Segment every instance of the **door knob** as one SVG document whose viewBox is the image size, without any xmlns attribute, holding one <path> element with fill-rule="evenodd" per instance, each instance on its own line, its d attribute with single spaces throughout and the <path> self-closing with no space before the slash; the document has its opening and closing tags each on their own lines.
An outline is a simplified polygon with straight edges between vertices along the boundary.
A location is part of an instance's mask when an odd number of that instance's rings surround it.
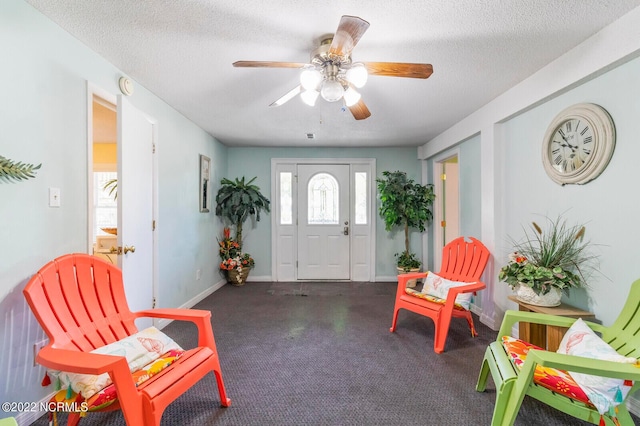
<svg viewBox="0 0 640 426">
<path fill-rule="evenodd" d="M 133 253 L 135 252 L 135 246 L 125 246 L 124 249 L 124 254 L 126 254 L 130 252 Z"/>
</svg>

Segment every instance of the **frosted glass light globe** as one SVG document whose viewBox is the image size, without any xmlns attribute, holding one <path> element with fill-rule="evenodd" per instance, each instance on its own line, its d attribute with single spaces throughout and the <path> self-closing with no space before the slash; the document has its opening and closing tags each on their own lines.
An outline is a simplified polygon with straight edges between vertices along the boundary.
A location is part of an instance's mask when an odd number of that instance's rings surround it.
<svg viewBox="0 0 640 426">
<path fill-rule="evenodd" d="M 322 86 L 321 91 L 321 95 L 326 101 L 331 102 L 335 102 L 342 98 L 344 93 L 344 89 L 341 83 L 335 80 L 325 80 Z"/>
<path fill-rule="evenodd" d="M 316 90 L 322 80 L 322 74 L 317 69 L 313 68 L 305 68 L 302 72 L 300 76 L 300 82 L 302 87 L 306 90 Z"/>
<path fill-rule="evenodd" d="M 318 91 L 314 90 L 304 90 L 300 95 L 304 103 L 310 106 L 314 106 L 317 99 L 320 93 Z"/>
<path fill-rule="evenodd" d="M 346 75 L 347 80 L 351 83 L 356 87 L 359 88 L 363 87 L 366 83 L 368 78 L 368 73 L 366 68 L 364 64 L 358 63 L 354 63 L 352 67 L 347 70 Z"/>
<path fill-rule="evenodd" d="M 345 91 L 344 96 L 344 98 L 346 106 L 349 107 L 354 105 L 360 100 L 361 96 L 361 94 L 351 87 L 350 87 Z"/>
</svg>

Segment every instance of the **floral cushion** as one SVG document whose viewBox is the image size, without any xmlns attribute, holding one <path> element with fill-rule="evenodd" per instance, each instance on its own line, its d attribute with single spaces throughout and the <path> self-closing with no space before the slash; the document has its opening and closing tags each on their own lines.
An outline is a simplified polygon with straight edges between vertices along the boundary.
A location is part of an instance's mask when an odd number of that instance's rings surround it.
<svg viewBox="0 0 640 426">
<path fill-rule="evenodd" d="M 449 280 L 441 277 L 429 270 L 425 279 L 423 286 L 422 293 L 441 299 L 446 299 L 450 288 L 472 284 L 468 282 L 461 282 Z M 470 308 L 470 304 L 473 293 L 462 293 L 457 295 L 455 303 L 467 310 Z"/>
<path fill-rule="evenodd" d="M 405 292 L 410 295 L 416 297 L 440 304 L 445 304 L 447 300 L 433 296 L 423 293 L 412 288 L 406 287 Z M 462 306 L 456 303 L 454 306 L 454 309 L 461 310 L 467 310 Z"/>
<path fill-rule="evenodd" d="M 582 319 L 577 319 L 565 334 L 557 351 L 559 353 L 624 363 L 637 364 L 637 359 L 623 356 L 619 354 L 609 345 L 600 338 Z M 614 407 L 622 403 L 633 385 L 633 381 L 606 377 L 572 372 L 571 376 L 587 395 L 600 414 L 607 413 Z"/>
<path fill-rule="evenodd" d="M 148 367 L 151 363 L 170 351 L 184 351 L 178 344 L 155 327 L 150 327 L 133 335 L 91 351 L 93 353 L 122 356 L 126 357 L 131 372 L 135 373 Z M 48 374 L 54 379 L 57 389 L 65 389 L 70 387 L 73 392 L 81 394 L 84 399 L 88 399 L 113 382 L 107 372 L 100 375 L 81 374 L 49 370 Z"/>
<path fill-rule="evenodd" d="M 70 388 L 60 390 L 51 398 L 50 402 L 56 402 L 78 403 L 69 405 L 83 410 L 81 411 L 96 411 L 104 408 L 112 404 L 117 401 L 117 394 L 115 384 L 111 384 L 100 390 L 89 398 L 85 399 L 81 394 L 74 391 Z M 184 352 L 183 350 L 170 350 L 159 358 L 137 371 L 132 373 L 132 375 L 135 385 L 138 386 L 157 374 L 177 360 Z M 81 405 L 84 401 L 87 404 Z"/>
<path fill-rule="evenodd" d="M 537 365 L 534 374 L 534 382 L 552 391 L 566 396 L 572 399 L 591 405 L 589 398 L 567 371 Z M 524 364 L 527 354 L 530 349 L 543 349 L 537 346 L 510 336 L 502 336 L 502 344 L 510 359 L 516 368 L 520 370 Z"/>
</svg>

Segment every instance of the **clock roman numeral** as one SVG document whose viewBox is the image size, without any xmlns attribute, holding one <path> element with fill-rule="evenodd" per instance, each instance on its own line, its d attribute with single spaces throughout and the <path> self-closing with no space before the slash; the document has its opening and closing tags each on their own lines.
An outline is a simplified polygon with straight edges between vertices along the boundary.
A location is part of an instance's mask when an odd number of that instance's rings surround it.
<svg viewBox="0 0 640 426">
<path fill-rule="evenodd" d="M 552 150 L 552 154 L 558 154 L 560 152 L 560 148 L 555 148 L 557 149 Z"/>
<path fill-rule="evenodd" d="M 587 136 L 589 137 L 584 138 L 583 143 L 585 144 L 590 143 L 594 140 L 592 140 L 592 136 Z"/>
<path fill-rule="evenodd" d="M 583 152 L 587 155 L 589 155 L 591 152 L 592 151 L 583 147 Z"/>
<path fill-rule="evenodd" d="M 570 121 L 569 120 L 566 124 L 566 126 L 567 132 L 571 132 L 572 130 L 572 122 Z"/>
<path fill-rule="evenodd" d="M 584 135 L 589 129 L 589 128 L 587 125 L 580 133 L 583 137 Z"/>
<path fill-rule="evenodd" d="M 556 165 L 560 165 L 562 162 L 562 156 L 560 155 L 556 155 L 558 156 L 554 157 L 554 162 Z"/>
<path fill-rule="evenodd" d="M 560 133 L 561 137 L 564 138 L 565 138 L 566 135 L 565 134 L 563 130 L 564 129 L 558 129 L 558 133 Z"/>
</svg>

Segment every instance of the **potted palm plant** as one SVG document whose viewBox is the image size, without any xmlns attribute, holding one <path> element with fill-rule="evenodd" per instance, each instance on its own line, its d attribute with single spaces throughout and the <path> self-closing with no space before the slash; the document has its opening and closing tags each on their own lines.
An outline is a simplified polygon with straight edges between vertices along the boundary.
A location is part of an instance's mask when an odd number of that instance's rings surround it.
<svg viewBox="0 0 640 426">
<path fill-rule="evenodd" d="M 251 179 L 247 182 L 243 176 L 241 179 L 230 180 L 225 178 L 221 179 L 221 186 L 216 196 L 216 215 L 221 217 L 235 228 L 235 238 L 230 239 L 230 231 L 225 230 L 225 235 L 220 248 L 220 254 L 222 258 L 220 268 L 226 272 L 229 282 L 235 285 L 243 285 L 254 262 L 253 258 L 249 254 L 242 251 L 243 223 L 252 216 L 256 221 L 260 221 L 261 211 L 270 212 L 270 201 L 260 192 L 260 188 L 253 183 L 257 177 Z M 232 246 L 232 250 L 223 250 L 227 245 Z"/>
<path fill-rule="evenodd" d="M 504 281 L 516 292 L 516 296 L 521 302 L 542 306 L 559 306 L 563 290 L 567 295 L 572 288 L 583 288 L 587 286 L 586 277 L 594 270 L 593 266 L 597 256 L 589 252 L 590 242 L 584 241 L 585 225 L 568 225 L 565 219 L 560 216 L 555 219 L 547 218 L 547 229 L 543 230 L 537 223 L 533 222 L 530 230 L 524 229 L 524 237 L 521 241 L 510 240 L 515 250 L 509 256 L 509 261 L 499 272 L 499 280 Z"/>
<path fill-rule="evenodd" d="M 402 227 L 404 231 L 405 243 L 404 251 L 395 255 L 398 272 L 407 272 L 420 269 L 421 263 L 415 254 L 410 251 L 409 230 L 414 227 L 421 232 L 425 232 L 425 226 L 431 221 L 433 216 L 431 208 L 435 197 L 433 184 L 422 185 L 407 177 L 405 172 L 397 171 L 393 172 L 385 171 L 382 178 L 376 179 L 380 201 L 379 214 L 384 219 L 386 231 L 391 231 L 396 227 Z"/>
</svg>

